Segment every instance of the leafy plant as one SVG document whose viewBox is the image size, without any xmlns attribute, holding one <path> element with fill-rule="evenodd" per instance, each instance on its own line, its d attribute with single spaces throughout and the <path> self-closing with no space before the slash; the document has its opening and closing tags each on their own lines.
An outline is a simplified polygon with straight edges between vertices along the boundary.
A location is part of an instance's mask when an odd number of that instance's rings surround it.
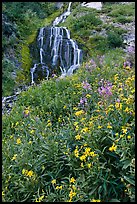
<svg viewBox="0 0 137 204">
<path fill-rule="evenodd" d="M 123 41 L 121 36 L 114 32 L 108 32 L 108 37 L 107 38 L 109 46 L 112 47 L 116 48 L 117 47 L 121 47 L 123 45 Z"/>
</svg>

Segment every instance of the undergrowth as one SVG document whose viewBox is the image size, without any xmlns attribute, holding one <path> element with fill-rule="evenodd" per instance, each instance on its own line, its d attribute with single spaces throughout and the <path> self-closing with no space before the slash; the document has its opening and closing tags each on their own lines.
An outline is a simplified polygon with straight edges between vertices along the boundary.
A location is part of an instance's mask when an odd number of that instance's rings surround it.
<svg viewBox="0 0 137 204">
<path fill-rule="evenodd" d="M 135 90 L 135 72 L 134 67 L 128 65 L 127 60 L 123 54 L 117 56 L 116 53 L 121 52 L 118 49 L 103 56 L 99 56 L 95 59 L 91 58 L 78 69 L 76 73 L 72 76 L 61 79 L 56 77 L 47 81 L 44 80 L 40 85 L 31 87 L 26 91 L 22 92 L 12 110 L 10 115 L 3 115 L 3 121 L 2 125 L 3 135 L 2 143 L 3 148 L 2 159 L 3 166 L 2 181 L 2 196 L 3 202 L 67 202 L 131 202 L 135 201 L 135 135 L 134 131 L 135 119 L 134 94 Z"/>
</svg>

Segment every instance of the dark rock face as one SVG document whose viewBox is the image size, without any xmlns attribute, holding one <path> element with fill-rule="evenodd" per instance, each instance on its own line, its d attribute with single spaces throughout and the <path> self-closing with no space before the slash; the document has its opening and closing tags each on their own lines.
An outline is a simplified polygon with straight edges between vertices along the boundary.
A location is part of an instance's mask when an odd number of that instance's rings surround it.
<svg viewBox="0 0 137 204">
<path fill-rule="evenodd" d="M 62 8 L 63 4 L 63 2 L 56 2 L 55 7 L 59 9 Z"/>
<path fill-rule="evenodd" d="M 78 47 L 78 46 L 74 40 L 70 39 L 70 34 L 66 27 L 56 27 L 52 26 L 54 27 L 49 27 L 41 28 L 37 37 L 37 41 L 30 48 L 34 64 L 34 66 L 31 70 L 32 82 L 33 83 L 37 81 L 52 75 L 54 73 L 60 73 L 60 70 L 62 75 L 68 75 L 72 74 L 74 70 L 78 68 L 78 67 L 82 61 L 82 52 Z"/>
</svg>

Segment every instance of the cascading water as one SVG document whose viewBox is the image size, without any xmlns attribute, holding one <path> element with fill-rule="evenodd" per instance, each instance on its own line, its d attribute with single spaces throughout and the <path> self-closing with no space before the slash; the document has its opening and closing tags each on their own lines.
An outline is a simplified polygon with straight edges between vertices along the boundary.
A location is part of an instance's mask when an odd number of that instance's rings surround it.
<svg viewBox="0 0 137 204">
<path fill-rule="evenodd" d="M 32 85 L 37 77 L 39 71 L 39 73 L 40 73 L 48 79 L 49 75 L 50 73 L 50 75 L 56 71 L 60 68 L 61 73 L 61 77 L 67 76 L 73 74 L 73 71 L 78 68 L 81 63 L 82 59 L 82 52 L 78 47 L 78 46 L 74 40 L 70 39 L 70 34 L 69 30 L 65 27 L 56 27 L 61 21 L 62 23 L 70 13 L 71 2 L 70 1 L 67 11 L 63 13 L 60 17 L 58 17 L 54 20 L 53 25 L 52 27 L 45 27 L 40 29 L 37 40 L 37 50 L 39 50 L 39 59 L 38 63 L 35 63 L 33 68 L 31 68 L 31 71 Z"/>
</svg>

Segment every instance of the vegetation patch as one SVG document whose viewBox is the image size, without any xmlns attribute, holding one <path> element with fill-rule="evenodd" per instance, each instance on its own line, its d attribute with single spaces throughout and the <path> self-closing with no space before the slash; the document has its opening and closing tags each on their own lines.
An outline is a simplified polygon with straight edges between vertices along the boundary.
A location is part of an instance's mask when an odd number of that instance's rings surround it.
<svg viewBox="0 0 137 204">
<path fill-rule="evenodd" d="M 31 87 L 26 91 L 21 93 L 20 97 L 9 115 L 3 115 L 3 142 L 3 169 L 2 192 L 2 198 L 4 202 L 39 202 L 69 202 L 111 202 L 115 201 L 120 202 L 134 202 L 135 198 L 135 136 L 134 132 L 135 118 L 134 94 L 135 90 L 135 72 L 134 67 L 127 65 L 127 60 L 122 52 L 118 47 L 113 53 L 111 52 L 103 56 L 98 56 L 98 65 L 94 58 L 90 58 L 88 62 L 83 64 L 79 70 L 72 76 L 62 79 L 54 78 L 47 81 L 44 80 L 40 85 Z"/>
</svg>

